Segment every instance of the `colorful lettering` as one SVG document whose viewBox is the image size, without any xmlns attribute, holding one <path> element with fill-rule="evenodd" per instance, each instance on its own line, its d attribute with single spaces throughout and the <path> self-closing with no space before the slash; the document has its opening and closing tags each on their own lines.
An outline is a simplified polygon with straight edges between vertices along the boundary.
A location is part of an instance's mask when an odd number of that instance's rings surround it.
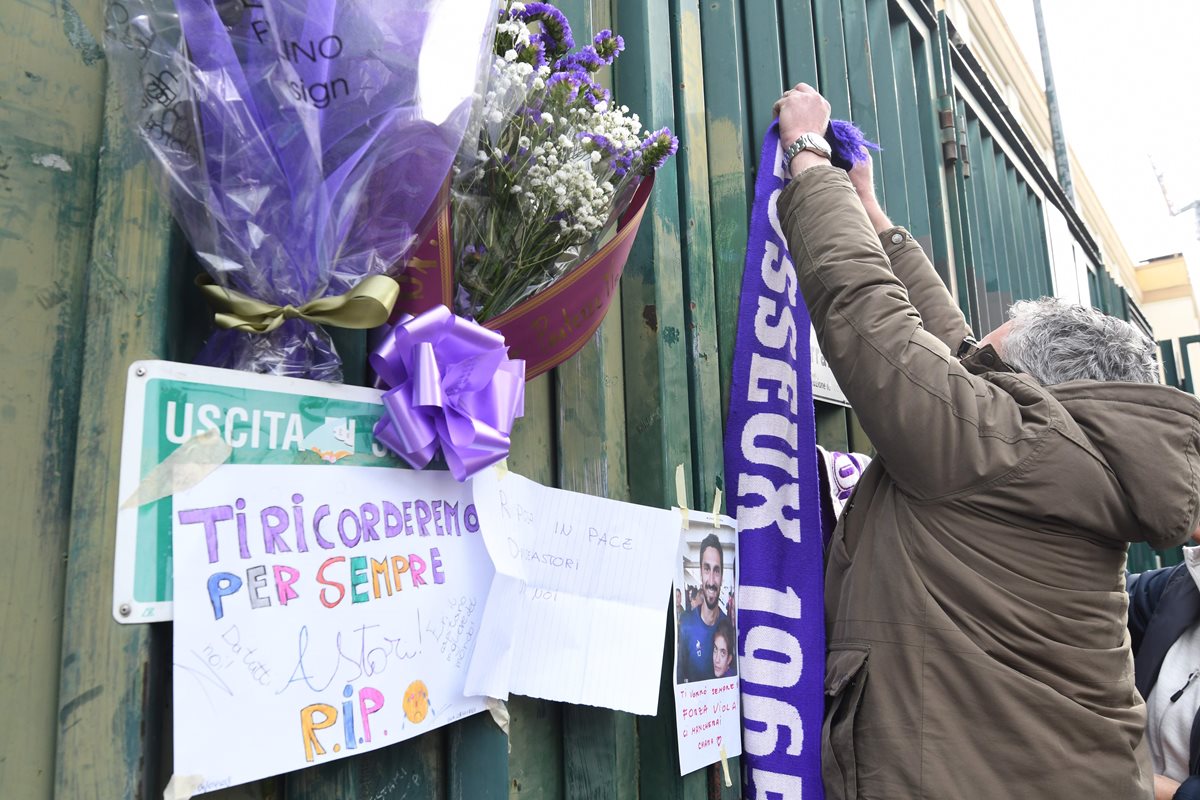
<svg viewBox="0 0 1200 800">
<path fill-rule="evenodd" d="M 325 751 L 316 735 L 316 731 L 330 727 L 335 724 L 337 717 L 337 711 L 335 707 L 321 702 L 303 707 L 300 712 L 301 722 L 301 729 L 305 751 L 306 761 L 313 762 L 316 755 L 324 755 Z M 316 714 L 322 715 L 322 720 L 316 721 Z"/>
<path fill-rule="evenodd" d="M 358 556 L 350 558 L 350 563 L 351 575 L 350 579 L 352 602 L 357 603 L 368 602 L 369 596 L 364 592 L 360 594 L 357 587 L 366 583 L 368 579 L 367 570 L 367 558 L 363 556 Z"/>
<path fill-rule="evenodd" d="M 336 581 L 327 580 L 324 576 L 325 569 L 330 565 L 334 563 L 343 562 L 346 560 L 344 556 L 337 556 L 329 559 L 322 563 L 317 572 L 316 578 L 319 583 L 326 587 L 336 589 L 337 593 L 337 598 L 331 602 L 327 598 L 327 589 L 323 588 L 320 592 L 320 599 L 323 605 L 328 608 L 333 608 L 345 597 L 345 589 L 343 585 Z"/>
<path fill-rule="evenodd" d="M 226 572 L 220 572 L 212 575 L 208 580 L 207 585 L 215 621 L 223 618 L 223 598 L 237 592 L 243 584 L 242 580 L 236 575 Z"/>
</svg>

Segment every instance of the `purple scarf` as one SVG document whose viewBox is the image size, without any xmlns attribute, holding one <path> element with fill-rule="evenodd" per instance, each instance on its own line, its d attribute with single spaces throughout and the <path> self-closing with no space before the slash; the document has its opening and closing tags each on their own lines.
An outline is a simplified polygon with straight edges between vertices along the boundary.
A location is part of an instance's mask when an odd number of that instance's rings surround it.
<svg viewBox="0 0 1200 800">
<path fill-rule="evenodd" d="M 729 509 L 739 523 L 740 581 L 737 596 L 746 796 L 796 798 L 823 800 L 820 757 L 824 699 L 823 556 L 809 344 L 810 319 L 798 291 L 796 275 L 779 225 L 776 204 L 786 181 L 777 124 L 772 125 L 764 140 L 757 179 L 742 288 L 725 451 Z"/>
</svg>

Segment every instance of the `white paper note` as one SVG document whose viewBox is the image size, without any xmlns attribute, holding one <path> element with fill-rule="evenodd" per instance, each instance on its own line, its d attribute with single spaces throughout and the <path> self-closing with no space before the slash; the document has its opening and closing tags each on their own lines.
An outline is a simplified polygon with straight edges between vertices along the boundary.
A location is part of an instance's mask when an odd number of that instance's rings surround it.
<svg viewBox="0 0 1200 800">
<path fill-rule="evenodd" d="M 502 477 L 492 469 L 474 478 L 475 497 L 485 543 L 496 569 L 466 681 L 466 693 L 506 698 L 509 692 L 552 700 L 591 705 L 644 714 L 656 713 L 665 635 L 663 605 L 670 592 L 681 527 L 680 513 L 544 487 L 511 472 Z"/>
</svg>

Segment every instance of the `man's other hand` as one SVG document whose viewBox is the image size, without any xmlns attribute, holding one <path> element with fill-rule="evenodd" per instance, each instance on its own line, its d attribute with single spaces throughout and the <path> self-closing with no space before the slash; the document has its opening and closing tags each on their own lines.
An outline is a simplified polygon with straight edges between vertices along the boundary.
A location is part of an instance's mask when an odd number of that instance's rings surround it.
<svg viewBox="0 0 1200 800">
<path fill-rule="evenodd" d="M 879 204 L 875 194 L 873 179 L 873 160 L 868 152 L 865 161 L 854 163 L 848 174 L 851 182 L 876 232 L 881 233 L 893 227 L 892 223 Z"/>
<path fill-rule="evenodd" d="M 861 200 L 865 203 L 876 200 L 873 178 L 873 160 L 868 152 L 865 161 L 854 163 L 848 173 L 850 180 Z"/>
</svg>

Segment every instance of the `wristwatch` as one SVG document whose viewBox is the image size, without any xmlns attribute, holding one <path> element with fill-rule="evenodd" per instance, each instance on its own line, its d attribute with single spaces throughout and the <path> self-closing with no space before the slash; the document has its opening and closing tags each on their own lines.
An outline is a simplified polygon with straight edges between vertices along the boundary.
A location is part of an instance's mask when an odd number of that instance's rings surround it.
<svg viewBox="0 0 1200 800">
<path fill-rule="evenodd" d="M 791 161 L 801 152 L 807 150 L 815 153 L 827 159 L 831 159 L 832 153 L 830 145 L 821 135 L 810 132 L 803 134 L 797 139 L 785 150 L 784 157 L 785 169 L 790 169 Z"/>
</svg>

